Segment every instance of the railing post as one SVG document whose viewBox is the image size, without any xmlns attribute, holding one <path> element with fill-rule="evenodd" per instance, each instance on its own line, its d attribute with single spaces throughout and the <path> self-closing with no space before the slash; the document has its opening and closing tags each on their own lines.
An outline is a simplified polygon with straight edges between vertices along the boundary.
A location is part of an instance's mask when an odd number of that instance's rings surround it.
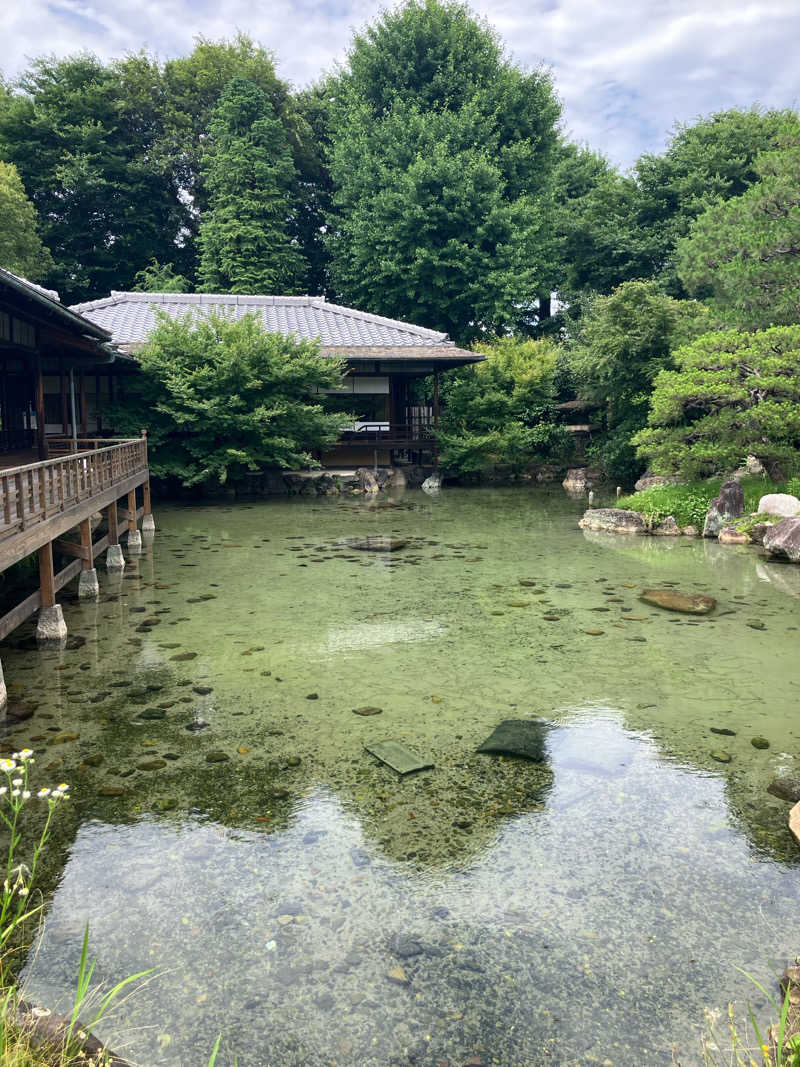
<svg viewBox="0 0 800 1067">
<path fill-rule="evenodd" d="M 36 639 L 40 644 L 63 647 L 67 637 L 67 629 L 61 606 L 55 603 L 55 590 L 52 541 L 38 549 L 41 606 L 36 629 Z"/>
</svg>

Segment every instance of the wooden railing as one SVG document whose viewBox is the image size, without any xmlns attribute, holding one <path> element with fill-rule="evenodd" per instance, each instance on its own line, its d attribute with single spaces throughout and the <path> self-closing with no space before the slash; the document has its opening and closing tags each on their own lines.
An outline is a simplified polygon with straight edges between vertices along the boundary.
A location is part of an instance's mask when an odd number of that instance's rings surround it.
<svg viewBox="0 0 800 1067">
<path fill-rule="evenodd" d="M 417 421 L 412 424 L 390 425 L 387 430 L 386 423 L 363 423 L 358 430 L 346 431 L 342 433 L 339 444 L 348 445 L 379 444 L 386 444 L 391 443 L 401 445 L 432 440 L 434 431 L 433 424 Z"/>
<path fill-rule="evenodd" d="M 146 437 L 131 439 L 118 439 L 113 443 L 100 439 L 91 439 L 95 447 L 79 440 L 84 449 L 59 458 L 0 471 L 0 540 L 44 522 L 81 504 L 88 504 L 92 499 L 125 482 L 132 476 L 147 471 L 147 446 Z"/>
</svg>

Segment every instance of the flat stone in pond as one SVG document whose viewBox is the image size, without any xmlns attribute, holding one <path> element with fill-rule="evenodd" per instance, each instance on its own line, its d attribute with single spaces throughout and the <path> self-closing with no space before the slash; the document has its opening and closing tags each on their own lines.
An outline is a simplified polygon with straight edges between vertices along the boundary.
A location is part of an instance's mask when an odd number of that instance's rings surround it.
<svg viewBox="0 0 800 1067">
<path fill-rule="evenodd" d="M 345 539 L 345 543 L 351 548 L 362 551 L 387 552 L 393 552 L 404 548 L 408 543 L 407 539 L 376 535 L 363 538 L 349 538 Z"/>
<path fill-rule="evenodd" d="M 412 750 L 400 742 L 392 740 L 388 740 L 364 746 L 366 750 L 383 762 L 402 775 L 421 770 L 428 769 L 434 766 L 432 761 L 420 756 Z"/>
<path fill-rule="evenodd" d="M 159 708 L 147 708 L 138 713 L 137 717 L 142 720 L 151 721 L 156 721 L 166 719 L 166 711 Z"/>
<path fill-rule="evenodd" d="M 716 761 L 722 763 L 730 763 L 732 758 L 730 754 L 721 750 L 716 750 L 711 752 L 711 757 Z"/>
<path fill-rule="evenodd" d="M 177 662 L 184 662 L 192 660 L 197 657 L 197 652 L 183 652 L 170 657 L 171 660 Z"/>
<path fill-rule="evenodd" d="M 164 768 L 168 765 L 163 759 L 157 758 L 153 758 L 140 761 L 137 765 L 137 769 L 145 771 L 152 771 Z"/>
<path fill-rule="evenodd" d="M 709 728 L 711 732 L 718 735 L 727 736 L 736 736 L 736 731 L 728 728 L 712 727 Z"/>
<path fill-rule="evenodd" d="M 751 746 L 760 750 L 765 750 L 769 748 L 770 744 L 769 740 L 761 736 L 756 736 L 751 739 Z"/>
<path fill-rule="evenodd" d="M 545 761 L 547 757 L 545 741 L 550 724 L 544 720 L 534 719 L 530 720 L 505 720 L 498 725 L 484 743 L 477 749 L 478 753 L 509 755 L 519 756 L 540 763 Z"/>
<path fill-rule="evenodd" d="M 707 615 L 717 606 L 714 598 L 699 594 L 686 594 L 670 589 L 649 589 L 643 591 L 639 599 L 648 604 L 672 611 L 696 615 Z"/>
<path fill-rule="evenodd" d="M 221 750 L 215 750 L 208 753 L 205 758 L 206 762 L 213 763 L 219 763 L 227 761 L 230 759 L 229 755 L 225 752 Z"/>
<path fill-rule="evenodd" d="M 360 707 L 361 708 L 352 709 L 354 714 L 362 716 L 372 716 L 382 714 L 383 708 L 371 706 Z"/>
</svg>

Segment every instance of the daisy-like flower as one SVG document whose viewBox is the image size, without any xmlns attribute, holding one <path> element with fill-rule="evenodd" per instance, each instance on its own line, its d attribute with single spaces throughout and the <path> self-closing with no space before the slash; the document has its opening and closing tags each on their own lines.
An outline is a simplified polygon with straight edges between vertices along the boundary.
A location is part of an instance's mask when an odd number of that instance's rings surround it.
<svg viewBox="0 0 800 1067">
<path fill-rule="evenodd" d="M 1 796 L 6 794 L 8 790 L 6 786 L 2 786 L 1 788 L 0 786 L 0 796 Z"/>
<path fill-rule="evenodd" d="M 23 748 L 16 757 L 21 761 L 24 762 L 30 759 L 33 754 L 33 750 L 27 748 Z"/>
<path fill-rule="evenodd" d="M 12 797 L 16 797 L 20 796 L 21 791 L 18 789 L 12 789 L 11 794 Z"/>
<path fill-rule="evenodd" d="M 28 790 L 24 790 L 21 795 L 23 800 L 28 800 L 31 796 L 31 792 Z"/>
<path fill-rule="evenodd" d="M 39 790 L 37 794 L 38 798 L 45 798 L 50 795 L 51 791 L 50 789 L 45 787 Z"/>
<path fill-rule="evenodd" d="M 23 783 L 23 779 L 21 778 L 16 778 L 12 780 L 12 785 L 16 787 L 20 787 Z"/>
<path fill-rule="evenodd" d="M 16 769 L 16 764 L 15 760 L 6 758 L 2 758 L 0 761 L 0 771 L 4 772 L 9 773 Z"/>
</svg>

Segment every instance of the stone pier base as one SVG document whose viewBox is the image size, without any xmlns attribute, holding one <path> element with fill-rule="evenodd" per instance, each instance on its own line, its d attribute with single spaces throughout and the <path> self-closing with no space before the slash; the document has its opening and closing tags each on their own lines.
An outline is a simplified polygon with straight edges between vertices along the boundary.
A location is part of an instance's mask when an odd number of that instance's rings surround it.
<svg viewBox="0 0 800 1067">
<path fill-rule="evenodd" d="M 155 533 L 155 527 L 154 516 L 151 514 L 145 514 L 142 519 L 142 532 Z"/>
<path fill-rule="evenodd" d="M 141 551 L 142 545 L 142 533 L 137 529 L 128 531 L 127 542 L 127 547 L 130 552 L 137 552 Z"/>
<path fill-rule="evenodd" d="M 99 596 L 99 585 L 96 567 L 80 571 L 78 589 L 78 597 L 81 599 L 91 599 Z"/>
<path fill-rule="evenodd" d="M 125 562 L 121 546 L 118 544 L 109 546 L 106 553 L 106 566 L 108 570 L 115 570 L 122 571 L 125 567 Z"/>
<path fill-rule="evenodd" d="M 67 637 L 67 629 L 61 606 L 57 604 L 52 606 L 40 608 L 35 635 L 37 640 L 40 644 L 63 647 Z"/>
<path fill-rule="evenodd" d="M 7 703 L 7 690 L 5 682 L 1 662 L 0 665 L 0 720 L 5 718 Z"/>
</svg>

